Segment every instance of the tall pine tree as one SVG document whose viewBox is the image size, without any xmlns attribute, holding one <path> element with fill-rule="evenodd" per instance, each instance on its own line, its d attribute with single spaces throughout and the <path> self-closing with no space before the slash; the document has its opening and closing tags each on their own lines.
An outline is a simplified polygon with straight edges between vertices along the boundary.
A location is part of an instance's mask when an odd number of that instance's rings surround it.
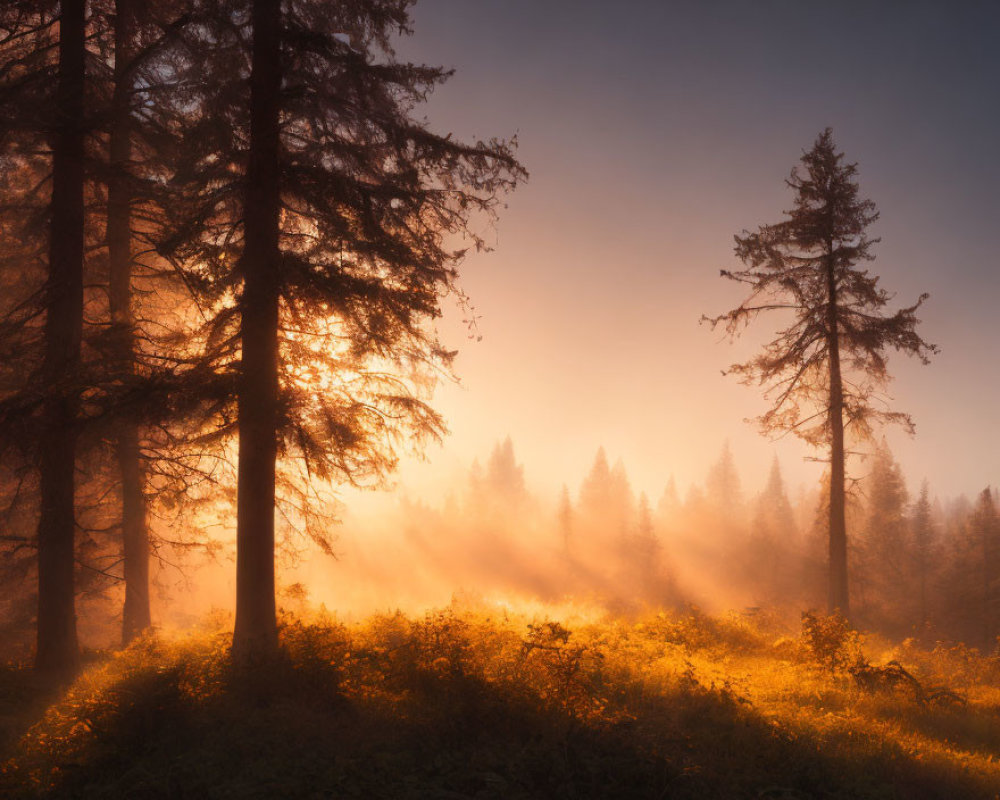
<svg viewBox="0 0 1000 800">
<path fill-rule="evenodd" d="M 65 0 L 60 4 L 58 62 L 52 133 L 52 182 L 48 279 L 45 291 L 44 357 L 41 376 L 45 397 L 42 409 L 40 473 L 40 513 L 38 531 L 38 625 L 36 667 L 39 671 L 67 676 L 75 670 L 79 661 L 75 607 L 75 475 L 79 404 L 79 374 L 83 323 L 84 203 L 84 151 L 86 134 L 84 112 L 86 25 L 84 0 Z"/>
<path fill-rule="evenodd" d="M 748 384 L 763 385 L 771 406 L 758 420 L 764 434 L 791 432 L 827 451 L 829 460 L 829 610 L 850 613 L 845 495 L 847 436 L 864 440 L 878 423 L 897 422 L 912 430 L 911 417 L 901 412 L 887 410 L 881 391 L 888 381 L 887 350 L 894 349 L 926 361 L 937 350 L 916 333 L 916 311 L 927 296 L 923 294 L 914 305 L 886 314 L 891 296 L 861 264 L 874 259 L 868 228 L 879 217 L 873 202 L 861 197 L 856 177 L 857 168 L 837 152 L 830 129 L 824 130 L 786 182 L 795 193 L 793 207 L 785 220 L 736 235 L 736 254 L 745 268 L 721 274 L 749 288 L 749 296 L 735 309 L 707 321 L 735 337 L 763 312 L 777 311 L 791 320 L 757 356 L 728 370 Z"/>
<path fill-rule="evenodd" d="M 220 413 L 220 432 L 239 434 L 236 654 L 268 653 L 275 647 L 274 588 L 275 502 L 293 488 L 279 479 L 296 471 L 311 481 L 376 483 L 395 466 L 397 448 L 443 432 L 442 420 L 425 401 L 421 383 L 432 371 L 448 370 L 453 354 L 439 343 L 433 325 L 445 296 L 456 289 L 457 267 L 468 249 L 486 246 L 473 221 L 479 213 L 492 220 L 501 194 L 525 177 L 509 143 L 496 140 L 468 144 L 432 132 L 410 112 L 449 72 L 397 61 L 390 46 L 393 35 L 408 32 L 408 0 L 351 0 L 333 5 L 317 0 L 255 0 L 251 3 L 206 2 L 215 15 L 196 27 L 190 50 L 202 49 L 207 57 L 184 76 L 190 117 L 184 168 L 179 171 L 174 235 L 160 249 L 185 272 L 209 317 L 202 363 L 209 364 L 237 408 Z"/>
</svg>

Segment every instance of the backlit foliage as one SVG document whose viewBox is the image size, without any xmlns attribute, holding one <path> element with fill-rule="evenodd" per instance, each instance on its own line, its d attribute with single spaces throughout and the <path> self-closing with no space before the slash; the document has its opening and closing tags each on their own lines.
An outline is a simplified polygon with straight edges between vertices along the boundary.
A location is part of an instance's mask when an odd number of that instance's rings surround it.
<svg viewBox="0 0 1000 800">
<path fill-rule="evenodd" d="M 349 625 L 322 613 L 311 618 L 283 617 L 283 657 L 256 674 L 236 672 L 227 659 L 226 620 L 172 642 L 146 638 L 94 665 L 12 745 L 0 788 L 24 796 L 88 791 L 94 796 L 151 795 L 168 787 L 233 795 L 250 787 L 295 797 L 323 785 L 348 796 L 424 797 L 447 792 L 479 797 L 624 796 L 719 797 L 756 796 L 774 786 L 791 796 L 990 797 L 1000 781 L 1000 767 L 993 756 L 1000 744 L 994 711 L 1000 701 L 1000 661 L 966 648 L 920 649 L 911 639 L 900 645 L 859 637 L 834 620 L 807 618 L 801 637 L 769 615 L 710 617 L 699 612 L 591 622 L 525 616 L 495 608 L 454 606 L 416 618 L 394 612 Z M 861 679 L 829 652 L 848 652 L 870 670 Z M 931 687 L 947 687 L 955 702 L 927 702 Z M 3 674 L 8 686 L 20 679 L 17 669 Z M 923 699 L 912 690 L 914 681 L 929 689 Z M 10 724 L 5 736 L 16 737 L 20 729 Z"/>
<path fill-rule="evenodd" d="M 874 260 L 873 247 L 879 242 L 867 230 L 880 216 L 873 202 L 860 196 L 856 164 L 847 163 L 835 149 L 831 130 L 826 128 L 785 182 L 795 193 L 794 205 L 784 220 L 735 236 L 735 253 L 745 267 L 735 271 L 723 270 L 721 275 L 747 287 L 750 295 L 733 310 L 707 321 L 735 337 L 764 312 L 786 313 L 789 323 L 753 358 L 728 369 L 747 384 L 763 386 L 771 406 L 758 420 L 764 433 L 791 432 L 813 445 L 827 444 L 830 437 L 830 361 L 833 350 L 844 372 L 842 391 L 845 428 L 859 440 L 867 438 L 878 423 L 899 423 L 912 430 L 910 415 L 889 409 L 884 390 L 889 380 L 887 351 L 891 349 L 916 357 L 925 363 L 938 348 L 924 341 L 916 331 L 916 312 L 928 295 L 921 295 L 913 305 L 885 314 L 892 296 L 863 265 Z"/>
<path fill-rule="evenodd" d="M 430 389 L 439 377 L 450 376 L 454 353 L 440 341 L 435 325 L 447 296 L 463 300 L 457 272 L 468 250 L 485 250 L 504 195 L 528 176 L 515 157 L 516 141 L 495 139 L 465 143 L 433 132 L 416 110 L 452 73 L 443 69 L 397 59 L 393 43 L 411 30 L 409 0 L 330 3 L 294 0 L 282 4 L 282 53 L 281 126 L 277 169 L 280 173 L 280 263 L 274 267 L 274 291 L 279 297 L 279 454 L 285 463 L 281 494 L 286 496 L 314 481 L 377 486 L 395 467 L 398 455 L 444 433 L 444 419 L 429 405 Z M 178 87 L 163 100 L 187 112 L 177 137 L 170 228 L 157 248 L 185 278 L 204 312 L 200 357 L 222 385 L 233 388 L 241 357 L 240 318 L 243 301 L 244 195 L 249 143 L 248 78 L 251 31 L 242 12 L 225 2 L 204 4 L 205 23 L 183 29 L 181 49 L 197 56 L 183 61 Z M 221 433 L 233 433 L 236 417 L 229 406 L 215 420 Z"/>
</svg>

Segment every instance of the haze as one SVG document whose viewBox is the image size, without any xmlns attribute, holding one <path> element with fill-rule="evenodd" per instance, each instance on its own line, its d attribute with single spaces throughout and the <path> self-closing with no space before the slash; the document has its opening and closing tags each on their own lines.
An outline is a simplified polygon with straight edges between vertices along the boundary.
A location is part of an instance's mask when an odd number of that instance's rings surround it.
<svg viewBox="0 0 1000 800">
<path fill-rule="evenodd" d="M 859 164 L 861 189 L 881 210 L 874 271 L 904 305 L 926 290 L 932 297 L 920 312 L 923 334 L 943 350 L 928 369 L 899 358 L 890 361 L 896 405 L 913 413 L 917 437 L 886 432 L 912 483 L 926 477 L 937 494 L 972 493 L 997 480 L 1000 464 L 992 344 L 998 332 L 992 232 L 997 215 L 996 103 L 988 102 L 999 64 L 994 38 L 1000 11 L 990 3 L 965 3 L 946 9 L 937 3 L 624 3 L 428 0 L 415 7 L 418 35 L 402 43 L 402 55 L 455 67 L 456 75 L 430 101 L 427 114 L 437 127 L 464 136 L 486 131 L 516 132 L 532 180 L 512 197 L 501 222 L 496 252 L 467 259 L 462 282 L 476 307 L 481 342 L 468 342 L 457 311 L 444 327 L 461 351 L 457 366 L 463 388 L 443 385 L 436 396 L 453 432 L 442 447 L 401 471 L 401 486 L 415 496 L 432 497 L 451 476 L 510 434 L 531 480 L 553 492 L 582 478 L 599 444 L 624 460 L 636 485 L 656 497 L 672 473 L 682 488 L 701 479 L 727 439 L 741 473 L 763 479 L 772 453 L 777 453 L 791 483 L 812 485 L 821 470 L 802 461 L 810 451 L 797 441 L 768 442 L 742 421 L 765 409 L 760 393 L 721 376 L 721 369 L 752 352 L 771 330 L 766 320 L 734 347 L 697 322 L 734 305 L 741 293 L 718 277 L 720 268 L 733 268 L 732 235 L 780 217 L 792 197 L 782 180 L 819 131 L 832 125 L 840 150 Z"/>
</svg>

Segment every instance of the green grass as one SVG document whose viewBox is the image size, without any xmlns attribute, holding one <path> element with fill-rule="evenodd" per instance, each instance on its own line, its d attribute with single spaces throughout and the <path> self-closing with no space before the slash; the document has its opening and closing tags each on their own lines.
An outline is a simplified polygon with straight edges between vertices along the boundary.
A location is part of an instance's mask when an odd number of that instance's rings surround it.
<svg viewBox="0 0 1000 800">
<path fill-rule="evenodd" d="M 325 618 L 309 623 L 287 618 L 282 631 L 285 657 L 251 674 L 237 674 L 227 664 L 225 631 L 200 632 L 171 642 L 150 638 L 96 662 L 60 697 L 47 697 L 26 671 L 11 667 L 0 673 L 4 754 L 0 796 L 117 798 L 236 797 L 380 798 L 996 798 L 1000 789 L 1000 686 L 995 661 L 968 651 L 928 651 L 883 643 L 865 644 L 867 654 L 899 658 L 922 682 L 944 684 L 960 661 L 964 705 L 921 704 L 904 691 L 862 692 L 845 671 L 821 667 L 807 643 L 772 623 L 691 615 L 579 624 L 448 609 L 420 619 L 388 614 L 350 627 Z"/>
</svg>

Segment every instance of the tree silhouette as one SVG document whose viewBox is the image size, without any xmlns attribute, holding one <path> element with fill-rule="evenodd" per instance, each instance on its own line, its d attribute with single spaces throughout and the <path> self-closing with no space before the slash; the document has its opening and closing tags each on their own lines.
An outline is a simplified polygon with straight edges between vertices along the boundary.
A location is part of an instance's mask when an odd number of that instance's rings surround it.
<svg viewBox="0 0 1000 800">
<path fill-rule="evenodd" d="M 116 0 L 114 7 L 113 39 L 114 51 L 113 85 L 110 117 L 107 234 L 109 281 L 108 295 L 116 365 L 125 381 L 136 371 L 136 341 L 132 307 L 133 240 L 132 197 L 133 191 L 130 179 L 130 163 L 133 156 L 133 63 L 138 43 L 136 36 L 136 9 L 133 0 Z M 150 626 L 149 581 L 149 546 L 138 426 L 134 420 L 123 420 L 117 426 L 114 449 L 121 483 L 123 569 L 125 584 L 122 637 L 125 644 Z"/>
<path fill-rule="evenodd" d="M 749 551 L 746 563 L 750 568 L 751 578 L 762 599 L 772 603 L 789 597 L 793 591 L 791 578 L 793 573 L 792 562 L 798 543 L 794 515 L 787 493 L 777 457 L 773 459 L 766 485 L 755 501 L 750 527 Z"/>
<path fill-rule="evenodd" d="M 40 512 L 38 530 L 38 626 L 36 668 L 43 672 L 65 675 L 75 670 L 78 660 L 74 591 L 76 517 L 74 504 L 76 452 L 80 398 L 78 379 L 83 323 L 84 203 L 84 150 L 85 146 L 84 89 L 86 28 L 84 0 L 65 0 L 60 5 L 57 80 L 54 97 L 52 138 L 52 184 L 49 229 L 48 279 L 44 292 L 44 355 L 41 375 L 44 394 L 40 448 Z"/>
<path fill-rule="evenodd" d="M 574 519 L 575 515 L 568 487 L 563 483 L 559 496 L 557 515 L 557 520 L 559 535 L 564 555 L 569 555 L 573 547 Z"/>
<path fill-rule="evenodd" d="M 755 514 L 755 527 L 767 531 L 768 535 L 789 536 L 794 534 L 796 525 L 777 455 L 772 460 L 767 483 L 757 499 L 757 508 Z"/>
<path fill-rule="evenodd" d="M 183 74 L 190 116 L 173 236 L 161 245 L 198 293 L 208 318 L 202 362 L 211 366 L 231 403 L 219 417 L 219 433 L 239 435 L 237 522 L 237 605 L 234 653 L 266 652 L 276 645 L 274 602 L 275 502 L 293 490 L 280 480 L 279 466 L 302 478 L 299 485 L 342 481 L 366 485 L 379 482 L 396 465 L 396 448 L 443 432 L 443 420 L 426 402 L 423 390 L 434 375 L 449 369 L 454 354 L 439 342 L 433 324 L 445 296 L 457 290 L 457 267 L 468 249 L 486 246 L 472 219 L 494 220 L 499 196 L 526 176 L 509 143 L 495 140 L 467 144 L 432 132 L 411 111 L 450 74 L 445 70 L 397 61 L 390 45 L 396 33 L 409 33 L 408 0 L 353 0 L 332 5 L 318 0 L 254 0 L 249 15 L 234 14 L 226 2 L 205 4 L 212 15 L 193 29 L 189 48 L 206 56 Z M 308 495 L 295 511 L 311 513 Z"/>
<path fill-rule="evenodd" d="M 730 446 L 727 440 L 723 446 L 718 459 L 710 468 L 705 480 L 705 487 L 708 500 L 719 514 L 722 519 L 729 523 L 736 521 L 739 516 L 743 506 L 743 495 L 741 481 L 734 462 Z"/>
<path fill-rule="evenodd" d="M 581 512 L 585 515 L 599 515 L 609 508 L 612 500 L 611 481 L 611 469 L 603 446 L 598 449 L 590 470 L 581 484 L 579 492 L 579 504 Z"/>
<path fill-rule="evenodd" d="M 963 495 L 953 504 L 947 517 L 946 531 L 942 539 L 941 578 L 937 585 L 941 594 L 934 607 L 940 607 L 949 634 L 973 643 L 987 651 L 996 647 L 1000 627 L 1000 520 L 993 488 L 987 487 L 978 494 L 974 505 Z"/>
<path fill-rule="evenodd" d="M 979 575 L 969 574 L 965 578 L 979 584 L 978 588 L 983 648 L 987 649 L 996 644 L 997 636 L 1000 631 L 998 623 L 1000 619 L 1000 515 L 997 510 L 992 488 L 987 487 L 980 494 L 969 522 L 970 545 L 979 550 Z"/>
<path fill-rule="evenodd" d="M 131 322 L 131 209 L 135 180 L 132 171 L 130 109 L 141 104 L 148 113 L 152 70 L 145 72 L 147 93 L 133 92 L 122 74 L 131 58 L 118 53 L 140 48 L 149 56 L 148 42 L 133 41 L 134 0 L 94 0 L 80 9 L 70 4 L 17 2 L 6 5 L 0 14 L 0 144 L 5 175 L 0 187 L 4 225 L 0 226 L 5 303 L 0 311 L 3 373 L 0 379 L 0 426 L 6 466 L 18 475 L 6 500 L 23 509 L 51 487 L 54 460 L 61 470 L 77 470 L 72 491 L 63 476 L 61 526 L 72 512 L 74 536 L 65 535 L 63 560 L 76 563 L 76 577 L 64 591 L 91 596 L 121 579 L 121 531 L 139 536 L 140 553 L 126 541 L 124 570 L 128 585 L 124 626 L 126 632 L 148 626 L 148 577 L 144 568 L 145 513 L 131 513 L 144 505 L 137 441 L 120 448 L 129 421 L 121 418 L 123 396 L 136 393 L 137 338 Z M 54 504 L 47 500 L 39 516 L 38 559 L 41 603 L 51 608 L 50 534 Z M 83 54 L 75 53 L 71 91 L 83 94 L 66 106 L 60 38 L 83 35 Z M 80 264 L 65 274 L 65 248 L 81 235 Z M 65 190 L 68 159 L 72 175 L 75 219 L 68 225 Z M 67 159 L 65 127 L 75 119 L 75 153 Z M 52 359 L 52 341 L 71 342 L 62 359 Z M 126 500 L 123 526 L 111 499 L 119 495 Z M 39 617 L 39 637 L 49 639 L 48 611 Z M 107 455 L 117 449 L 120 472 L 111 476 Z M 52 411 L 62 402 L 64 417 L 54 426 Z M 60 246 L 45 250 L 45 233 Z"/>
<path fill-rule="evenodd" d="M 907 630 L 914 614 L 912 590 L 916 565 L 907 513 L 909 498 L 901 468 L 894 458 L 885 440 L 876 445 L 869 473 L 863 482 L 867 498 L 866 517 L 857 541 L 858 571 L 862 577 L 864 588 L 863 603 L 868 610 L 877 614 L 881 611 L 880 627 L 886 629 L 894 624 L 903 631 Z"/>
<path fill-rule="evenodd" d="M 657 506 L 657 516 L 663 519 L 672 518 L 677 512 L 681 505 L 679 496 L 677 491 L 675 478 L 672 474 L 668 480 L 658 501 Z"/>
<path fill-rule="evenodd" d="M 578 506 L 581 526 L 588 530 L 588 538 L 595 542 L 601 541 L 605 546 L 616 541 L 628 531 L 634 514 L 634 499 L 623 462 L 619 458 L 613 467 L 609 464 L 604 447 L 599 447 L 590 470 L 580 485 Z"/>
<path fill-rule="evenodd" d="M 919 620 L 922 632 L 926 630 L 929 620 L 928 593 L 928 578 L 932 571 L 932 560 L 936 550 L 937 540 L 929 495 L 929 487 L 926 479 L 922 484 L 920 494 L 914 506 L 911 525 L 914 549 L 915 563 L 919 587 Z"/>
<path fill-rule="evenodd" d="M 486 480 L 492 494 L 508 506 L 514 506 L 523 501 L 525 490 L 524 470 L 523 466 L 517 463 L 511 438 L 508 435 L 502 443 L 497 443 L 492 451 L 486 467 Z"/>
<path fill-rule="evenodd" d="M 748 384 L 763 386 L 771 407 L 757 420 L 765 435 L 792 433 L 829 453 L 829 609 L 849 615 L 847 539 L 845 512 L 845 433 L 859 440 L 869 437 L 877 423 L 899 423 L 912 430 L 912 419 L 905 413 L 889 410 L 882 391 L 889 380 L 886 351 L 891 348 L 919 358 L 925 363 L 936 348 L 916 334 L 916 310 L 928 296 L 922 294 L 915 304 L 888 315 L 885 310 L 892 296 L 878 285 L 879 278 L 858 265 L 874 259 L 867 229 L 879 217 L 873 201 L 860 198 L 856 164 L 847 163 L 835 147 L 831 129 L 823 131 L 786 182 L 795 192 L 794 205 L 783 221 L 735 236 L 735 252 L 746 268 L 736 271 L 722 270 L 722 276 L 749 287 L 749 295 L 739 306 L 720 316 L 704 319 L 714 327 L 721 325 L 732 338 L 738 335 L 763 312 L 775 311 L 792 319 L 757 356 L 728 370 Z"/>
</svg>

